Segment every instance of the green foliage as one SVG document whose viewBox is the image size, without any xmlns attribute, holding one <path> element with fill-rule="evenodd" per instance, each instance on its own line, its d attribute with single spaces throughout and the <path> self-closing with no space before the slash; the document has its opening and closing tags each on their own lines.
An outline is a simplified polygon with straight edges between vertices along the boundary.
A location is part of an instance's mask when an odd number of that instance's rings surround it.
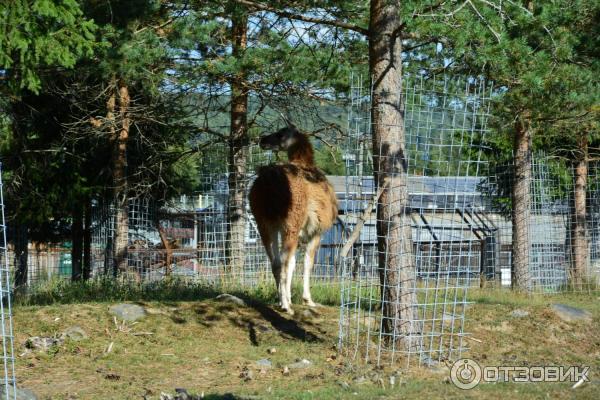
<svg viewBox="0 0 600 400">
<path fill-rule="evenodd" d="M 148 283 L 137 283 L 130 281 L 122 281 L 111 278 L 104 277 L 83 281 L 74 282 L 59 278 L 38 282 L 29 288 L 15 292 L 14 305 L 19 306 L 66 304 L 92 302 L 151 301 L 197 301 L 216 297 L 218 294 L 226 292 L 235 295 L 248 301 L 274 303 L 277 299 L 277 290 L 271 282 L 266 282 L 253 288 L 211 284 L 174 278 Z M 337 284 L 313 284 L 312 291 L 314 299 L 322 304 L 333 305 L 339 305 L 339 288 Z M 302 283 L 300 279 L 293 282 L 294 303 L 301 303 Z"/>
<path fill-rule="evenodd" d="M 41 88 L 40 69 L 48 67 L 63 67 L 72 68 L 81 56 L 91 56 L 94 45 L 94 39 L 95 25 L 93 21 L 84 17 L 79 4 L 76 0 L 62 0 L 58 1 L 40 0 L 14 0 L 0 4 L 0 25 L 2 30 L 0 34 L 0 69 L 9 80 L 8 86 L 13 91 L 18 91 L 24 89 L 39 92 Z"/>
<path fill-rule="evenodd" d="M 277 10 L 348 24 L 363 30 L 368 26 L 369 2 L 343 0 L 266 2 L 273 12 L 245 9 L 235 2 L 199 1 L 121 0 L 18 0 L 0 6 L 0 71 L 2 92 L 19 96 L 3 98 L 0 105 L 0 152 L 3 156 L 12 212 L 47 235 L 59 235 L 69 221 L 71 212 L 90 197 L 107 196 L 112 190 L 110 157 L 113 147 L 107 126 L 93 127 L 88 121 L 101 121 L 107 115 L 106 102 L 112 80 L 126 82 L 132 97 L 130 142 L 128 148 L 128 177 L 133 195 L 145 192 L 162 199 L 199 189 L 198 172 L 223 172 L 230 118 L 230 84 L 243 75 L 249 95 L 250 141 L 283 125 L 282 113 L 306 131 L 316 131 L 327 142 L 338 133 L 330 125 L 344 126 L 345 112 L 339 101 L 348 92 L 350 71 L 367 76 L 368 62 L 367 40 L 362 34 L 327 23 L 315 24 L 277 15 Z M 485 156 L 494 166 L 510 162 L 515 119 L 529 119 L 534 134 L 534 147 L 551 155 L 575 160 L 582 135 L 587 135 L 592 150 L 600 147 L 599 67 L 600 3 L 592 0 L 521 3 L 503 2 L 500 9 L 496 2 L 424 1 L 401 1 L 399 15 L 404 24 L 405 71 L 412 76 L 444 74 L 469 78 L 483 76 L 494 82 L 493 135 L 475 138 L 474 144 L 490 149 Z M 426 152 L 415 143 L 416 167 L 425 172 L 448 164 L 448 174 L 457 174 L 460 160 L 471 157 L 475 148 L 436 146 Z M 342 152 L 315 140 L 317 164 L 329 174 L 343 174 Z M 231 17 L 249 13 L 247 50 L 235 55 L 231 51 Z M 563 182 L 567 164 L 559 162 L 552 174 Z M 432 137 L 434 144 L 450 139 L 459 144 L 462 131 L 451 138 Z M 442 121 L 435 121 L 434 136 L 443 126 Z M 213 157 L 222 150 L 220 161 Z"/>
<path fill-rule="evenodd" d="M 328 175 L 345 175 L 345 169 L 342 157 L 342 154 L 339 148 L 335 148 L 331 149 L 325 146 L 321 146 L 315 149 L 315 159 L 317 166 L 321 169 Z"/>
</svg>

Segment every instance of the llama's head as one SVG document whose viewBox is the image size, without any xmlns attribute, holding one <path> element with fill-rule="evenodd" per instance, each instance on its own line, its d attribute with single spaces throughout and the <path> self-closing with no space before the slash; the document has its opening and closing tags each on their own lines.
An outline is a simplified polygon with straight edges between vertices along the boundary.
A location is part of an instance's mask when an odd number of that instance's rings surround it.
<svg viewBox="0 0 600 400">
<path fill-rule="evenodd" d="M 259 144 L 262 149 L 280 151 L 287 151 L 301 140 L 302 140 L 303 136 L 294 125 L 290 125 L 284 128 L 283 128 L 272 134 L 261 137 Z"/>
</svg>

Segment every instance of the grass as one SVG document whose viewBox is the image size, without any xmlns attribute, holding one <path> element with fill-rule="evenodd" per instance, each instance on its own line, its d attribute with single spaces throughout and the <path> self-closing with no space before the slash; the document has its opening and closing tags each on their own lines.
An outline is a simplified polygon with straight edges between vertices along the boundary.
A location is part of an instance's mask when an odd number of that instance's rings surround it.
<svg viewBox="0 0 600 400">
<path fill-rule="evenodd" d="M 139 283 L 108 278 L 99 278 L 86 281 L 73 282 L 63 279 L 53 279 L 40 282 L 24 291 L 16 293 L 13 299 L 13 303 L 18 306 L 85 303 L 90 302 L 150 301 L 194 301 L 211 298 L 221 293 L 227 292 L 243 298 L 251 298 L 265 302 L 274 302 L 277 298 L 276 289 L 272 282 L 266 282 L 250 288 L 237 285 L 229 285 L 223 284 L 215 285 L 175 278 L 146 283 Z M 323 284 L 315 283 L 310 287 L 315 300 L 326 305 L 339 305 L 340 299 L 339 284 Z M 296 304 L 301 301 L 300 294 L 302 290 L 300 279 L 293 282 L 293 300 Z"/>
<path fill-rule="evenodd" d="M 257 287 L 251 290 L 231 287 L 228 291 L 245 299 L 249 306 L 241 307 L 215 301 L 214 297 L 225 289 L 175 280 L 146 285 L 97 280 L 86 283 L 47 282 L 28 293 L 15 297 L 14 318 L 18 385 L 32 389 L 42 399 L 158 399 L 161 392 L 174 393 L 174 388 L 183 387 L 194 393 L 204 393 L 207 399 L 241 398 L 252 396 L 268 399 L 321 399 L 472 398 L 476 399 L 517 398 L 598 398 L 600 391 L 600 303 L 598 295 L 570 293 L 550 296 L 529 296 L 504 290 L 470 290 L 469 299 L 475 303 L 468 309 L 466 330 L 478 341 L 467 341 L 472 348 L 465 354 L 484 365 L 591 365 L 593 382 L 573 390 L 570 384 L 541 383 L 537 384 L 482 384 L 470 391 L 463 391 L 447 383 L 448 371 L 415 368 L 400 374 L 394 387 L 390 387 L 388 377 L 398 371 L 389 367 L 380 369 L 370 365 L 352 366 L 336 352 L 339 308 L 339 287 L 316 285 L 313 289 L 315 300 L 325 305 L 314 314 L 304 307 L 295 305 L 296 315 L 292 318 L 281 314 L 272 306 L 276 297 L 271 285 Z M 80 325 L 90 337 L 81 341 L 69 341 L 46 352 L 26 352 L 22 346 L 30 336 L 56 336 L 73 325 Z M 115 322 L 107 310 L 111 304 L 122 301 L 135 302 L 147 308 L 148 316 L 137 323 Z M 559 302 L 588 309 L 593 315 L 592 323 L 566 323 L 556 318 L 547 305 Z M 282 375 L 282 368 L 298 358 L 310 359 L 314 365 L 304 370 L 292 370 L 289 376 Z M 254 362 L 263 358 L 271 359 L 274 367 L 261 373 Z M 513 319 L 510 314 L 515 307 L 530 311 L 530 318 Z M 254 376 L 248 382 L 240 377 L 246 367 Z M 376 374 L 385 378 L 384 387 L 370 379 Z M 277 350 L 275 354 L 268 354 L 270 347 Z M 301 293 L 297 284 L 294 293 Z"/>
</svg>

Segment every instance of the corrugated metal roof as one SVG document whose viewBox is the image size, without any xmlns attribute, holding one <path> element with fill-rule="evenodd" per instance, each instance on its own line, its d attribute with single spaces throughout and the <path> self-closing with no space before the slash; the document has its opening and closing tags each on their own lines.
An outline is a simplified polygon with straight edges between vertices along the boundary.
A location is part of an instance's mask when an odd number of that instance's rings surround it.
<svg viewBox="0 0 600 400">
<path fill-rule="evenodd" d="M 478 186 L 484 181 L 484 178 L 478 177 L 450 176 L 439 177 L 421 176 L 417 176 L 413 175 L 408 177 L 408 185 L 409 193 L 414 195 L 425 194 L 479 194 Z M 374 178 L 370 176 L 357 177 L 359 176 L 336 176 L 328 175 L 327 178 L 333 186 L 336 193 L 346 193 L 346 184 L 350 192 L 358 192 L 359 187 L 363 193 L 374 193 Z"/>
</svg>

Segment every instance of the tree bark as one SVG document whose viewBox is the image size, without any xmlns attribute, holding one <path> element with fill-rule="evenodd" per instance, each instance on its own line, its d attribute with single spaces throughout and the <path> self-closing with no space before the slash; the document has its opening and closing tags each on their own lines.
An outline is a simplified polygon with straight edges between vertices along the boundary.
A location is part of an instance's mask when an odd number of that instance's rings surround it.
<svg viewBox="0 0 600 400">
<path fill-rule="evenodd" d="M 118 271 L 123 272 L 127 270 L 128 228 L 128 214 L 127 181 L 127 144 L 129 136 L 130 121 L 129 114 L 130 98 L 127 85 L 121 80 L 119 80 L 117 89 L 118 91 L 117 95 L 119 110 L 119 128 L 117 131 L 115 123 L 114 140 L 114 157 L 113 171 L 115 214 L 114 251 L 114 263 L 115 269 L 114 274 Z M 115 100 L 112 95 L 108 102 L 112 102 L 112 109 L 114 112 L 115 106 Z"/>
<path fill-rule="evenodd" d="M 76 207 L 72 214 L 71 237 L 72 244 L 71 253 L 71 260 L 72 266 L 71 277 L 72 281 L 78 281 L 82 279 L 83 249 L 83 213 L 80 207 Z"/>
<path fill-rule="evenodd" d="M 245 84 L 246 76 L 241 70 L 231 81 L 231 119 L 229 145 L 228 168 L 229 173 L 228 180 L 229 193 L 228 202 L 226 249 L 226 257 L 229 264 L 229 272 L 236 275 L 243 273 L 245 255 L 244 253 L 246 221 L 245 199 L 247 183 L 246 173 L 248 136 L 247 116 L 248 108 L 248 92 Z M 244 9 L 239 7 L 232 14 L 232 49 L 234 58 L 238 59 L 242 57 L 247 45 L 247 15 Z"/>
<path fill-rule="evenodd" d="M 387 337 L 392 338 L 408 349 L 417 345 L 417 340 L 411 340 L 412 335 L 420 333 L 421 329 L 417 321 L 416 304 L 416 272 L 413 257 L 410 212 L 408 205 L 407 170 L 404 123 L 401 100 L 402 96 L 401 76 L 402 72 L 400 31 L 401 25 L 397 3 L 386 0 L 371 0 L 370 5 L 370 34 L 369 43 L 370 75 L 372 86 L 372 102 L 371 107 L 374 173 L 374 177 L 378 187 L 385 187 L 377 204 L 377 228 L 381 293 L 383 318 L 382 325 L 383 332 Z"/>
<path fill-rule="evenodd" d="M 573 287 L 580 290 L 583 286 L 584 282 L 588 272 L 588 249 L 586 200 L 587 186 L 588 164 L 588 143 L 587 136 L 583 135 L 580 139 L 579 147 L 580 153 L 578 158 L 575 163 L 573 203 L 573 210 L 571 213 L 570 235 L 571 239 L 571 272 L 570 276 Z"/>
<path fill-rule="evenodd" d="M 14 245 L 15 269 L 15 288 L 19 288 L 27 286 L 28 282 L 28 228 L 26 225 L 16 224 L 12 232 L 15 232 L 13 241 Z"/>
<path fill-rule="evenodd" d="M 91 215 L 92 209 L 90 200 L 86 199 L 84 218 L 83 245 L 83 257 L 82 280 L 88 280 L 91 275 L 91 237 L 92 239 L 91 230 Z"/>
<path fill-rule="evenodd" d="M 514 173 L 512 189 L 512 260 L 511 283 L 513 289 L 522 290 L 532 290 L 532 283 L 529 267 L 530 237 L 529 233 L 531 198 L 532 161 L 531 146 L 531 135 L 527 121 L 523 116 L 516 120 L 513 144 L 514 160 Z"/>
</svg>

